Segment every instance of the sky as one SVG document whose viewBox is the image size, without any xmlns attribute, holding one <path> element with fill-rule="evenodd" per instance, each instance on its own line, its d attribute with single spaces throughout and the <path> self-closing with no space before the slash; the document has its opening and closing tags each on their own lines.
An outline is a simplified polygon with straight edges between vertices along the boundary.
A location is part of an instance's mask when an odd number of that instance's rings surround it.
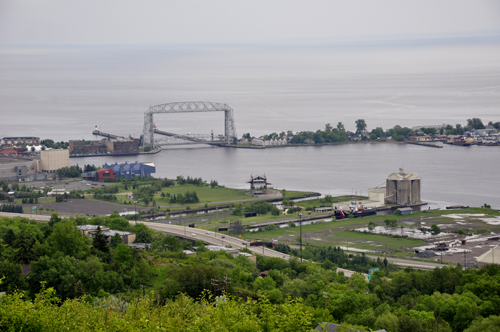
<svg viewBox="0 0 500 332">
<path fill-rule="evenodd" d="M 407 38 L 470 34 L 488 34 L 500 32 L 500 0 L 478 0 L 471 1 L 453 0 L 433 1 L 369 0 L 348 1 L 318 0 L 301 1 L 291 0 L 256 0 L 248 1 L 226 0 L 95 0 L 77 1 L 73 0 L 0 0 L 0 45 L 91 45 L 136 44 L 224 44 L 269 43 L 286 41 L 297 42 L 330 39 L 345 40 L 365 38 L 390 38 L 401 35 Z"/>
</svg>

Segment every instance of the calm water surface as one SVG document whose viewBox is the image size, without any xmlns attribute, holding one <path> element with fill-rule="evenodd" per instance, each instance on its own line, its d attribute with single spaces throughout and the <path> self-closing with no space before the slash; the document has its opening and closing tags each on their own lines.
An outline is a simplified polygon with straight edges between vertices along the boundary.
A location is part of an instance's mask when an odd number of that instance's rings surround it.
<svg viewBox="0 0 500 332">
<path fill-rule="evenodd" d="M 422 200 L 439 207 L 458 204 L 473 206 L 480 206 L 487 203 L 500 209 L 500 147 L 487 147 L 473 146 L 469 147 L 445 146 L 441 149 L 398 144 L 372 143 L 314 147 L 295 147 L 264 149 L 239 149 L 208 147 L 173 149 L 165 150 L 157 154 L 147 156 L 76 158 L 71 159 L 71 163 L 101 165 L 107 162 L 134 160 L 155 162 L 156 168 L 155 176 L 173 178 L 179 175 L 201 177 L 205 180 L 217 180 L 220 184 L 236 188 L 248 188 L 247 182 L 251 175 L 265 174 L 274 187 L 292 190 L 316 191 L 324 194 L 338 195 L 355 193 L 367 195 L 367 190 L 380 185 L 385 186 L 385 180 L 390 173 L 397 172 L 399 167 L 404 167 L 405 171 L 417 173 L 422 179 Z"/>
<path fill-rule="evenodd" d="M 466 123 L 467 118 L 478 117 L 486 121 L 500 121 L 500 45 L 459 44 L 381 45 L 344 47 L 332 46 L 310 47 L 182 47 L 151 46 L 39 48 L 0 47 L 0 136 L 36 136 L 58 140 L 93 139 L 91 132 L 96 124 L 103 131 L 126 136 L 142 134 L 143 115 L 149 106 L 172 102 L 197 100 L 227 103 L 233 108 L 238 135 L 249 132 L 254 136 L 290 130 L 294 131 L 323 129 L 326 123 L 343 122 L 348 130 L 355 130 L 355 119 L 365 119 L 369 129 L 379 126 L 386 129 L 398 124 L 405 126 Z M 422 179 L 422 199 L 442 206 L 450 204 L 479 205 L 487 203 L 500 208 L 500 148 L 446 146 L 442 149 L 392 144 L 354 144 L 336 146 L 280 148 L 260 150 L 232 149 L 207 147 L 171 148 L 156 155 L 124 158 L 94 158 L 72 159 L 70 163 L 102 165 L 106 162 L 132 160 L 153 161 L 157 168 L 156 176 L 171 178 L 181 174 L 217 180 L 227 186 L 243 188 L 252 174 L 266 174 L 275 187 L 336 194 L 367 193 L 367 189 L 383 184 L 388 175 L 403 166 L 407 172 L 417 173 Z M 209 134 L 213 129 L 215 135 L 223 133 L 223 113 L 197 113 L 155 116 L 154 121 L 160 129 L 178 133 Z"/>
</svg>

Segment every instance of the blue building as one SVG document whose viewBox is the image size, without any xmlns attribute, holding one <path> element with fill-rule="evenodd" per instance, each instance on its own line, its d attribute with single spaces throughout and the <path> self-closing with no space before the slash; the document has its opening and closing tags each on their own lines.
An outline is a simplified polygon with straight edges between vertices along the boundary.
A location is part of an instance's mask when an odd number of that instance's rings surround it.
<svg viewBox="0 0 500 332">
<path fill-rule="evenodd" d="M 131 179 L 134 177 L 150 178 L 151 173 L 155 173 L 155 167 L 154 163 L 147 162 L 143 163 L 136 161 L 135 163 L 131 163 L 127 161 L 127 162 L 123 163 L 117 162 L 115 164 L 105 163 L 102 168 L 107 168 L 111 169 L 116 172 L 116 178 L 124 178 Z"/>
</svg>

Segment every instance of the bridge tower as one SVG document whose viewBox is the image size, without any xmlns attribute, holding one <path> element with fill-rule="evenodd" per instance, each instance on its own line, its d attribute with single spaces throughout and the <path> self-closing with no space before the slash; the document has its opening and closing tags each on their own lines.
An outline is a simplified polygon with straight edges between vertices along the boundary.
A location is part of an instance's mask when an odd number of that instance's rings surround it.
<svg viewBox="0 0 500 332">
<path fill-rule="evenodd" d="M 227 104 L 208 102 L 180 102 L 178 103 L 170 103 L 152 106 L 144 113 L 144 123 L 141 146 L 154 148 L 155 144 L 154 137 L 154 133 L 153 114 L 160 113 L 180 113 L 203 112 L 210 112 L 223 111 L 225 114 L 224 126 L 225 130 L 225 142 L 229 144 L 233 137 L 237 137 L 234 119 L 233 111 Z"/>
</svg>

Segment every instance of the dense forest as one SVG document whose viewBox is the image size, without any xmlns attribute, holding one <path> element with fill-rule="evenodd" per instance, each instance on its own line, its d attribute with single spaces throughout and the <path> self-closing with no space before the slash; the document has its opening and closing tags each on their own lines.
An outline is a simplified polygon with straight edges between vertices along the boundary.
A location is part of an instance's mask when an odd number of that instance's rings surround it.
<svg viewBox="0 0 500 332">
<path fill-rule="evenodd" d="M 254 261 L 242 255 L 233 255 L 223 251 L 208 251 L 201 242 L 192 243 L 167 236 L 142 224 L 133 225 L 115 213 L 108 217 L 62 219 L 54 213 L 49 223 L 37 223 L 24 218 L 0 218 L 0 291 L 7 292 L 0 299 L 0 330 L 14 331 L 25 330 L 47 331 L 70 330 L 98 330 L 255 331 L 309 331 L 323 321 L 334 322 L 363 331 L 370 329 L 384 329 L 397 332 L 414 331 L 499 331 L 500 293 L 500 268 L 496 265 L 480 268 L 451 267 L 424 272 L 410 269 L 400 270 L 385 260 L 372 260 L 362 255 L 347 254 L 340 248 L 306 248 L 303 253 L 307 261 L 260 257 Z M 150 250 L 133 249 L 124 244 L 120 236 L 114 236 L 109 244 L 99 230 L 93 238 L 85 236 L 75 227 L 80 224 L 93 224 L 136 233 L 136 242 L 151 242 Z M 366 273 L 369 267 L 379 267 L 368 282 L 363 275 L 357 273 L 347 280 L 336 266 Z M 181 250 L 195 246 L 197 254 L 188 256 Z M 283 245 L 280 250 L 294 254 L 292 249 Z"/>
</svg>

